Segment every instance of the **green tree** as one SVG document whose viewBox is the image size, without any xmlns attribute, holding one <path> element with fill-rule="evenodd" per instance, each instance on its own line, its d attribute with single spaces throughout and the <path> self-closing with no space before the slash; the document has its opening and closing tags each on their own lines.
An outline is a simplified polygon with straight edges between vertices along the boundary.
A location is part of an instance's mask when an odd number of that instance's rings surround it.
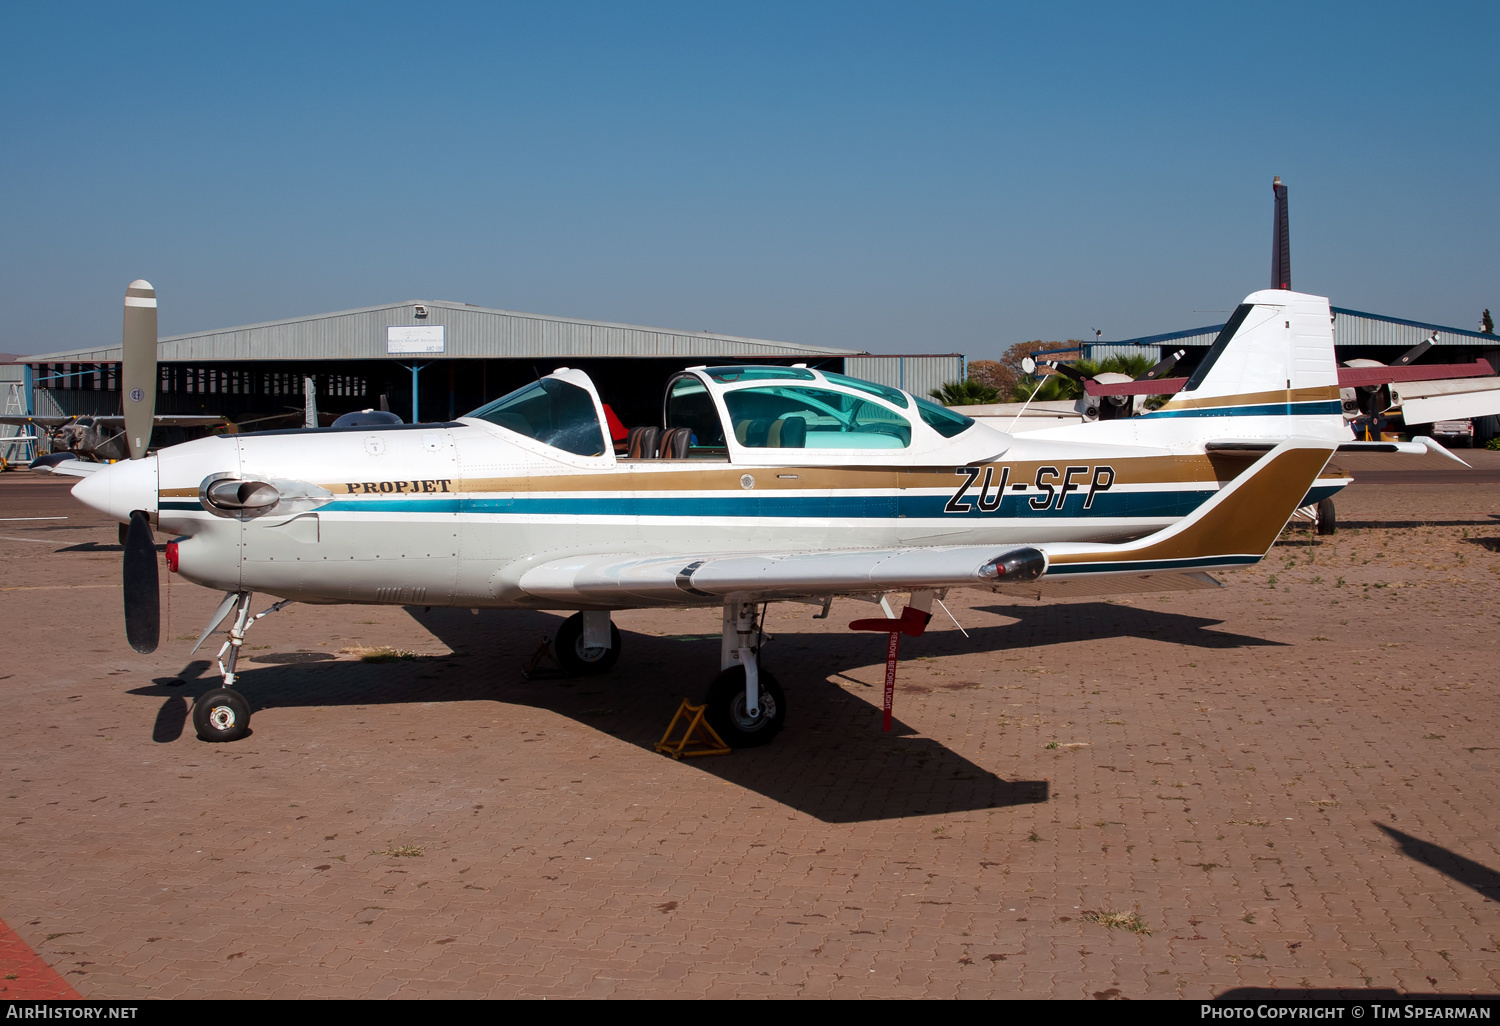
<svg viewBox="0 0 1500 1026">
<path fill-rule="evenodd" d="M 1494 323 L 1489 309 L 1485 308 L 1482 315 L 1480 329 L 1483 334 L 1494 334 Z"/>
<path fill-rule="evenodd" d="M 939 388 L 931 389 L 928 395 L 945 406 L 961 406 L 987 404 L 1000 402 L 1002 397 L 999 389 L 971 377 L 962 381 L 947 382 Z"/>
<path fill-rule="evenodd" d="M 972 360 L 968 364 L 968 377 L 997 390 L 1001 396 L 1009 396 L 1020 374 L 1019 365 L 1008 366 L 996 360 Z"/>
</svg>

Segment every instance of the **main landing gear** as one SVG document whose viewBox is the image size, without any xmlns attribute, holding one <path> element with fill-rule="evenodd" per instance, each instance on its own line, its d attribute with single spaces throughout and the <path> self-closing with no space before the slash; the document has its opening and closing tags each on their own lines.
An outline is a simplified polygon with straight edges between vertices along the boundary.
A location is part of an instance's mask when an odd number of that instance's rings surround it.
<svg viewBox="0 0 1500 1026">
<path fill-rule="evenodd" d="M 785 722 L 786 701 L 780 685 L 770 673 L 759 666 L 759 650 L 761 646 L 760 612 L 754 602 L 725 602 L 721 646 L 721 671 L 708 688 L 706 718 L 725 743 L 734 749 L 766 745 L 778 734 Z"/>
<path fill-rule="evenodd" d="M 611 669 L 618 660 L 621 649 L 620 631 L 612 624 L 609 611 L 588 611 L 572 614 L 559 628 L 553 645 L 558 663 L 565 673 L 572 677 L 602 674 Z"/>
<path fill-rule="evenodd" d="M 1337 521 L 1335 507 L 1332 498 L 1325 498 L 1315 503 L 1300 507 L 1293 513 L 1292 519 L 1311 522 L 1317 534 L 1321 536 L 1334 535 L 1337 530 Z"/>
<path fill-rule="evenodd" d="M 762 610 L 753 602 L 727 601 L 724 606 L 721 651 L 721 670 L 708 687 L 706 719 L 726 744 L 735 749 L 767 745 L 779 733 L 785 721 L 786 700 L 780 684 L 770 672 L 759 667 Z M 552 646 L 559 666 L 571 677 L 604 674 L 616 664 L 621 652 L 620 633 L 611 621 L 609 611 L 586 611 L 572 614 L 558 629 Z"/>
<path fill-rule="evenodd" d="M 253 623 L 288 604 L 290 600 L 279 601 L 264 611 L 251 617 L 249 607 L 253 593 L 246 591 L 233 596 L 234 617 L 228 639 L 220 649 L 217 659 L 223 685 L 200 696 L 193 705 L 192 720 L 199 739 L 212 742 L 236 741 L 249 733 L 250 707 L 243 695 L 233 688 L 238 679 L 235 669 L 245 633 Z"/>
</svg>

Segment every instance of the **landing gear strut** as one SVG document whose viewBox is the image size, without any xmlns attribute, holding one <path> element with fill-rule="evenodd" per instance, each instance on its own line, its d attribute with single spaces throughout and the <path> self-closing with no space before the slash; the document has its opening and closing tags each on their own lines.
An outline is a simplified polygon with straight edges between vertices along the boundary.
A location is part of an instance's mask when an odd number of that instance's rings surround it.
<svg viewBox="0 0 1500 1026">
<path fill-rule="evenodd" d="M 248 610 L 253 593 L 246 591 L 237 596 L 229 638 L 220 649 L 217 660 L 223 684 L 199 697 L 192 708 L 192 719 L 198 737 L 203 741 L 222 742 L 238 740 L 249 732 L 250 710 L 248 702 L 233 686 L 239 680 L 235 669 L 246 631 L 257 621 L 289 604 L 290 600 L 279 601 L 264 611 L 252 617 Z"/>
<path fill-rule="evenodd" d="M 755 602 L 725 602 L 721 651 L 721 671 L 708 689 L 706 718 L 725 743 L 734 749 L 766 745 L 778 734 L 785 721 L 786 701 L 780 685 L 770 673 L 759 667 L 760 619 Z"/>
</svg>

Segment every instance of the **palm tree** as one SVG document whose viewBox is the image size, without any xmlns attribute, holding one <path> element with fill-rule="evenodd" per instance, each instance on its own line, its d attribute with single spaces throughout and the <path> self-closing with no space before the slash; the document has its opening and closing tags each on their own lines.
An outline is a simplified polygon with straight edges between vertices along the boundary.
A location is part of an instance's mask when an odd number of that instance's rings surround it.
<svg viewBox="0 0 1500 1026">
<path fill-rule="evenodd" d="M 995 403 L 1001 401 L 1001 393 L 998 389 L 971 378 L 961 381 L 947 382 L 939 388 L 930 390 L 929 396 L 945 406 L 963 406 Z"/>
</svg>

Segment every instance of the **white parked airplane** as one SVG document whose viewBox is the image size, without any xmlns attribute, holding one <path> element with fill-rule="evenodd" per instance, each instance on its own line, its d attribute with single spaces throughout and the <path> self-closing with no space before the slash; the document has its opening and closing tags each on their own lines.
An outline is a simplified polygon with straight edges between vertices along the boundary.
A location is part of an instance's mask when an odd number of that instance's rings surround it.
<svg viewBox="0 0 1500 1026">
<path fill-rule="evenodd" d="M 586 373 L 562 368 L 453 422 L 206 437 L 148 454 L 150 404 L 134 403 L 133 459 L 108 466 L 63 463 L 52 472 L 82 476 L 74 496 L 128 525 L 124 575 L 127 635 L 137 651 L 153 651 L 159 634 L 153 525 L 170 534 L 169 570 L 226 594 L 204 637 L 232 613 L 229 639 L 219 654 L 223 684 L 196 702 L 193 723 L 205 740 L 232 740 L 246 733 L 250 709 L 233 685 L 254 591 L 288 601 L 578 610 L 557 632 L 556 655 L 573 672 L 607 671 L 621 652 L 610 611 L 638 607 L 723 606 L 721 670 L 708 689 L 710 721 L 731 746 L 763 745 L 782 728 L 788 702 L 777 680 L 758 664 L 762 602 L 856 596 L 882 602 L 893 592 L 911 593 L 902 628 L 918 634 L 943 588 L 974 587 L 1064 595 L 1218 585 L 1204 570 L 1257 563 L 1299 504 L 1335 492 L 1350 480 L 1324 468 L 1350 432 L 1342 415 L 1327 300 L 1281 290 L 1254 292 L 1171 402 L 1147 415 L 1012 436 L 902 391 L 800 366 L 698 367 L 676 374 L 665 389 L 661 425 L 633 431 L 631 459 L 614 454 L 599 394 Z M 132 322 L 155 293 L 141 280 L 128 293 L 126 361 L 155 358 L 142 323 Z"/>
</svg>

